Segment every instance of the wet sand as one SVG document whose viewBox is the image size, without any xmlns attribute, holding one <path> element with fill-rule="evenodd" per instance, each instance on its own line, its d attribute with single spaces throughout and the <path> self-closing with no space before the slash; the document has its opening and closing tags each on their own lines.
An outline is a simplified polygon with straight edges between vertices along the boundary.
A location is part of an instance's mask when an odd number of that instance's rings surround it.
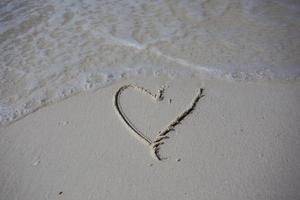
<svg viewBox="0 0 300 200">
<path fill-rule="evenodd" d="M 157 78 L 139 79 L 127 79 L 92 93 L 82 93 L 59 103 L 47 106 L 6 127 L 0 128 L 0 197 L 7 200 L 16 199 L 28 200 L 43 199 L 186 199 L 296 199 L 300 196 L 299 190 L 300 182 L 300 160 L 299 156 L 300 138 L 299 130 L 300 118 L 299 101 L 300 83 L 276 81 L 241 82 L 202 80 L 193 77 L 172 79 L 162 76 Z M 124 90 L 119 100 L 124 113 L 135 127 L 151 139 L 181 112 L 190 105 L 198 88 L 204 88 L 204 97 L 199 100 L 194 110 L 171 131 L 160 147 L 159 154 L 166 159 L 160 161 L 151 155 L 151 148 L 136 137 L 120 119 L 114 105 L 114 97 L 119 88 L 128 84 L 135 84 L 145 88 L 155 94 L 162 85 L 166 86 L 163 101 L 155 101 L 147 95 L 134 90 Z"/>
</svg>

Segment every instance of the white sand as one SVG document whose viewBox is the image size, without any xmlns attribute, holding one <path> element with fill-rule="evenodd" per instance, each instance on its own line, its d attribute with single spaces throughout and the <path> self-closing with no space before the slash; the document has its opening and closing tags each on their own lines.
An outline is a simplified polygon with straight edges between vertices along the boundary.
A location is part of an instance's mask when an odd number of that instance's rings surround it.
<svg viewBox="0 0 300 200">
<path fill-rule="evenodd" d="M 57 199 L 123 199 L 127 200 L 138 199 L 253 199 L 294 200 L 300 198 L 300 105 L 300 82 L 293 83 L 276 81 L 252 82 L 201 81 L 195 78 L 171 79 L 161 77 L 144 80 L 126 80 L 93 93 L 83 93 L 56 104 L 45 107 L 7 127 L 0 129 L 0 199 L 7 200 L 17 199 L 26 200 Z M 135 83 L 154 92 L 162 85 L 167 84 L 164 101 L 157 103 L 144 95 L 132 90 L 125 91 L 121 98 L 122 107 L 132 123 L 151 138 L 190 103 L 199 87 L 205 88 L 205 97 L 199 101 L 194 111 L 176 127 L 174 132 L 169 133 L 170 138 L 161 147 L 160 153 L 167 160 L 157 161 L 151 156 L 149 147 L 138 140 L 121 122 L 113 106 L 113 96 L 119 87 L 129 83 Z"/>
<path fill-rule="evenodd" d="M 105 0 L 65 1 L 5 0 L 0 2 L 0 200 L 53 200 L 57 199 L 84 200 L 114 199 L 119 200 L 177 200 L 189 199 L 196 200 L 295 200 L 300 199 L 300 131 L 300 2 L 295 0 L 186 0 L 182 1 L 160 0 L 155 1 L 141 0 L 129 0 L 117 1 Z M 140 137 L 123 123 L 114 106 L 113 98 L 117 90 L 126 84 L 136 84 L 147 89 L 154 95 L 161 86 L 166 85 L 163 102 L 132 89 L 124 90 L 119 99 L 123 112 L 137 129 Z M 182 121 L 180 115 L 190 109 L 199 88 L 204 88 L 204 97 L 197 102 L 195 109 Z M 159 142 L 165 130 L 175 128 L 158 148 L 154 147 Z M 164 161 L 158 161 L 153 153 L 157 150 Z"/>
</svg>

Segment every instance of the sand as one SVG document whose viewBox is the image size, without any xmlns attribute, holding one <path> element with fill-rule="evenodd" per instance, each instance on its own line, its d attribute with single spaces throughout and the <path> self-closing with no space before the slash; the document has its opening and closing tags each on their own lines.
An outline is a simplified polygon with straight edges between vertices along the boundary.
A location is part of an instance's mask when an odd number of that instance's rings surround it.
<svg viewBox="0 0 300 200">
<path fill-rule="evenodd" d="M 85 92 L 62 101 L 45 107 L 8 126 L 0 128 L 0 199 L 6 200 L 19 199 L 26 200 L 57 199 L 88 199 L 123 199 L 127 200 L 136 199 L 250 199 L 298 199 L 300 195 L 300 105 L 300 82 L 276 81 L 263 81 L 239 82 L 208 80 L 190 77 L 172 78 L 161 76 L 144 79 L 127 79 L 95 92 Z M 162 85 L 166 86 L 163 101 L 154 101 L 148 96 L 134 90 L 125 90 L 120 97 L 120 104 L 131 123 L 148 137 L 153 139 L 161 129 L 165 128 L 182 111 L 189 106 L 199 88 L 204 88 L 204 97 L 200 99 L 192 112 L 176 126 L 174 131 L 168 133 L 168 137 L 160 147 L 160 153 L 165 159 L 160 161 L 151 156 L 151 150 L 148 145 L 140 141 L 134 134 L 120 119 L 114 107 L 114 96 L 118 89 L 127 84 L 135 84 L 145 88 L 155 94 Z"/>
<path fill-rule="evenodd" d="M 300 134 L 300 2 L 293 0 L 189 0 L 181 1 L 159 0 L 155 1 L 137 0 L 111 1 L 107 0 L 65 1 L 0 0 L 0 200 L 52 200 L 56 199 L 83 200 L 115 199 L 120 200 L 169 200 L 216 200 L 300 200 Z"/>
</svg>

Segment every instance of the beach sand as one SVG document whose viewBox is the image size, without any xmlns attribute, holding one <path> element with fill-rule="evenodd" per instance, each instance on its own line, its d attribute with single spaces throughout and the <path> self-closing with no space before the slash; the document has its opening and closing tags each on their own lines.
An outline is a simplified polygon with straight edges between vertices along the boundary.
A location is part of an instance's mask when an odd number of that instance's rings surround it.
<svg viewBox="0 0 300 200">
<path fill-rule="evenodd" d="M 190 77 L 179 77 L 173 78 L 161 76 L 144 79 L 126 79 L 95 92 L 84 92 L 60 102 L 45 107 L 8 126 L 0 128 L 0 199 L 6 200 L 19 199 L 26 200 L 57 199 L 88 199 L 123 199 L 127 200 L 142 199 L 218 199 L 226 200 L 239 199 L 298 199 L 300 195 L 300 105 L 300 82 L 272 80 L 246 82 L 214 80 L 207 80 Z M 190 105 L 198 89 L 204 88 L 204 97 L 199 100 L 194 110 L 176 126 L 174 131 L 168 133 L 169 137 L 161 147 L 159 153 L 165 159 L 159 162 L 151 153 L 151 147 L 143 142 L 123 123 L 114 106 L 114 95 L 119 88 L 127 84 L 135 84 L 145 88 L 154 93 L 163 85 L 166 86 L 163 101 L 156 101 L 133 89 L 124 90 L 120 98 L 120 104 L 131 123 L 148 137 L 152 139 L 184 110 Z"/>
</svg>

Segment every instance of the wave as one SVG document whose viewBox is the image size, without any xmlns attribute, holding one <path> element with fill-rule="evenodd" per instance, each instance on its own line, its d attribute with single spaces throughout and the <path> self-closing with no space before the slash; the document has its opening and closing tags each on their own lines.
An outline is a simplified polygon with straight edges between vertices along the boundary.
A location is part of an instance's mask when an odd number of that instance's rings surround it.
<svg viewBox="0 0 300 200">
<path fill-rule="evenodd" d="M 300 3 L 289 1 L 275 1 L 223 0 L 176 1 L 162 0 L 95 0 L 79 1 L 67 0 L 63 1 L 45 0 L 38 1 L 30 0 L 3 0 L 0 5 L 0 124 L 8 124 L 34 111 L 43 106 L 66 98 L 82 91 L 99 89 L 119 80 L 129 77 L 154 76 L 160 74 L 171 76 L 188 76 L 192 75 L 204 78 L 223 79 L 235 81 L 249 81 L 261 79 L 299 80 L 300 75 L 299 40 Z"/>
</svg>

